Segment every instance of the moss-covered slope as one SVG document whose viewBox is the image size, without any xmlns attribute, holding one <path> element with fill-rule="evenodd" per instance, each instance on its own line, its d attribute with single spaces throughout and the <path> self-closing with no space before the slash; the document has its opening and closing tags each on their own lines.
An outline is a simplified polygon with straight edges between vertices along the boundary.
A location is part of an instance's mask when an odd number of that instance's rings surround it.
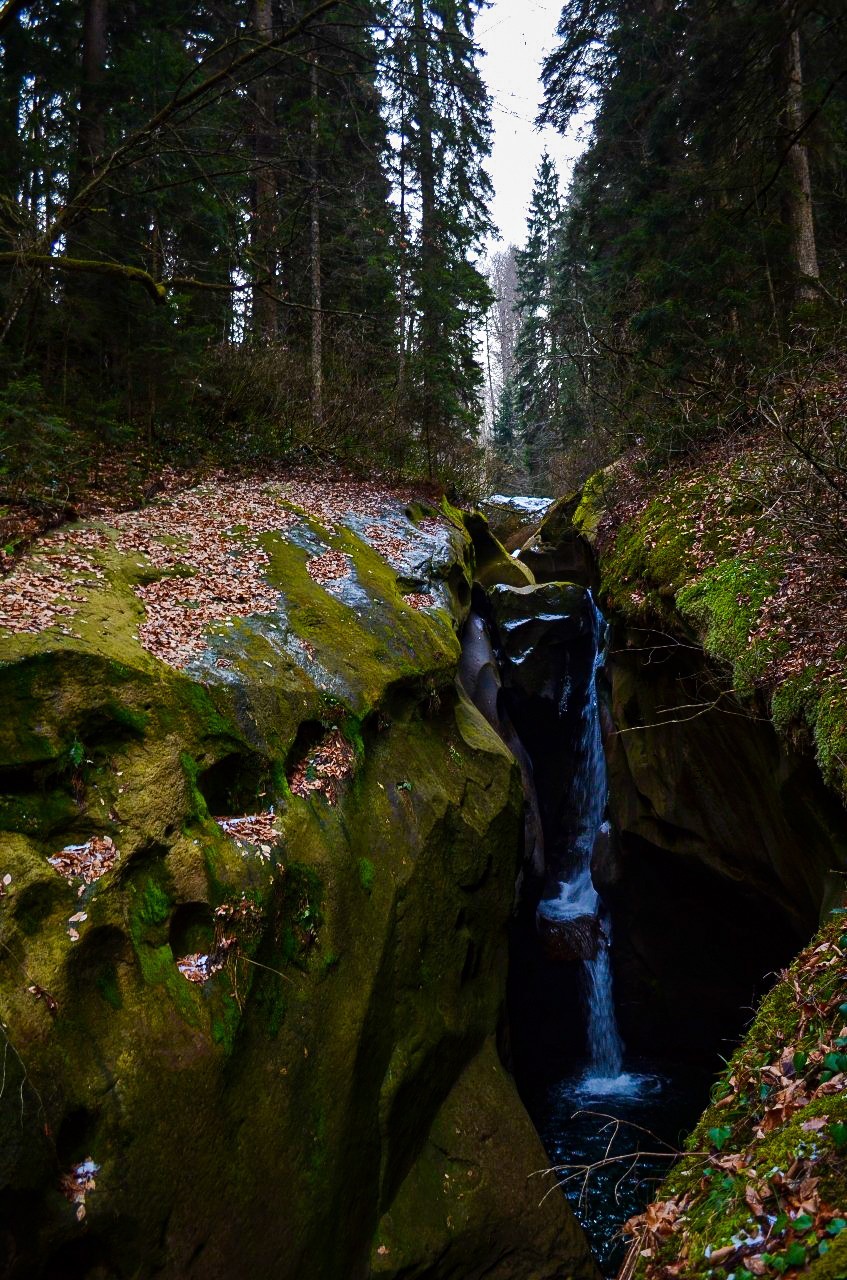
<svg viewBox="0 0 847 1280">
<path fill-rule="evenodd" d="M 644 475 L 628 459 L 594 476 L 586 483 L 573 523 L 599 550 L 603 597 L 614 613 L 635 627 L 667 630 L 694 639 L 731 673 L 731 688 L 742 700 L 761 693 L 778 730 L 787 737 L 811 735 L 823 777 L 847 799 L 847 683 L 845 677 L 847 594 L 842 565 L 818 539 L 786 527 L 779 505 L 782 490 L 794 481 L 793 474 L 773 441 L 756 441 L 716 451 L 660 474 Z"/>
<path fill-rule="evenodd" d="M 627 1227 L 635 1239 L 624 1274 L 659 1280 L 677 1276 L 692 1280 L 747 1280 L 759 1276 L 808 1276 L 818 1280 L 841 1280 L 847 1273 L 847 947 L 843 913 L 839 911 L 764 1000 L 746 1038 L 713 1089 L 713 1102 L 686 1143 L 688 1152 L 661 1187 L 658 1201 Z"/>
<path fill-rule="evenodd" d="M 734 1280 L 795 1275 L 841 1280 L 847 1275 L 847 943 L 841 902 L 847 850 L 845 763 L 844 584 L 835 564 L 779 523 L 777 496 L 787 477 L 768 440 L 715 449 L 665 473 L 648 475 L 627 459 L 586 484 L 573 522 L 597 549 L 605 606 L 615 625 L 610 676 L 609 765 L 622 862 L 612 868 L 610 889 L 639 904 L 638 893 L 663 891 L 643 875 L 645 865 L 680 871 L 694 861 L 723 886 L 727 911 L 737 884 L 747 895 L 748 927 L 739 933 L 740 954 L 719 951 L 722 894 L 713 894 L 716 914 L 693 961 L 694 981 L 662 973 L 663 1017 L 678 1032 L 689 1021 L 709 1021 L 697 974 L 726 986 L 746 964 L 766 966 L 760 952 L 779 940 L 766 936 L 768 922 L 789 941 L 795 929 L 809 933 L 824 910 L 825 926 L 762 1001 L 752 1025 L 713 1091 L 713 1101 L 687 1143 L 687 1153 L 659 1189 L 654 1203 L 628 1226 L 634 1241 L 620 1280 Z M 679 917 L 668 921 L 669 935 L 698 936 Z M 651 948 L 642 920 L 635 947 Z"/>
<path fill-rule="evenodd" d="M 279 528 L 234 530 L 214 552 L 227 574 L 260 574 L 275 598 L 252 612 L 249 590 L 234 617 L 214 617 L 215 582 L 202 595 L 196 569 L 179 614 L 186 640 L 180 662 L 162 661 L 143 584 L 162 580 L 163 570 L 108 525 L 95 526 L 84 569 L 36 547 L 34 577 L 68 575 L 68 610 L 0 635 L 0 958 L 4 1076 L 0 1100 L 0 1245 L 4 1273 L 12 1277 L 364 1277 L 368 1275 L 539 1277 L 595 1275 L 580 1233 L 560 1202 L 539 1207 L 526 1178 L 546 1160 L 492 1044 L 504 998 L 506 929 L 520 849 L 522 795 L 514 761 L 474 708 L 456 698 L 453 679 L 473 562 L 470 540 L 460 523 L 387 501 L 385 510 L 336 519 L 281 501 Z M 342 578 L 321 574 L 330 551 L 345 558 Z M 214 616 L 190 637 L 191 602 Z"/>
</svg>

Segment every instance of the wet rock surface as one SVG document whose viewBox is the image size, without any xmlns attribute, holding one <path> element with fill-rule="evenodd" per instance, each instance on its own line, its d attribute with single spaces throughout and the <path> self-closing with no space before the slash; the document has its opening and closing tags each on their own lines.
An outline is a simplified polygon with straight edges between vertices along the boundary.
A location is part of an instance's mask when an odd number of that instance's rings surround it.
<svg viewBox="0 0 847 1280">
<path fill-rule="evenodd" d="M 596 592 L 599 586 L 599 575 L 591 543 L 573 526 L 572 517 L 578 505 L 578 495 L 569 495 L 558 500 L 546 511 L 537 528 L 515 548 L 519 560 L 529 568 L 538 582 L 566 581 L 589 587 Z"/>
<path fill-rule="evenodd" d="M 574 763 L 574 749 L 579 740 L 579 723 L 593 676 L 597 644 L 597 613 L 589 590 L 571 583 L 549 583 L 526 588 L 496 586 L 489 592 L 492 632 L 500 665 L 505 707 L 531 759 L 544 833 L 547 869 L 553 880 L 567 878 L 569 853 L 574 837 L 572 784 L 578 772 Z"/>
<path fill-rule="evenodd" d="M 596 955 L 602 934 L 599 917 L 595 914 L 574 916 L 567 919 L 556 919 L 539 912 L 536 917 L 536 925 L 541 949 L 548 960 L 568 963 L 593 959 Z"/>
</svg>

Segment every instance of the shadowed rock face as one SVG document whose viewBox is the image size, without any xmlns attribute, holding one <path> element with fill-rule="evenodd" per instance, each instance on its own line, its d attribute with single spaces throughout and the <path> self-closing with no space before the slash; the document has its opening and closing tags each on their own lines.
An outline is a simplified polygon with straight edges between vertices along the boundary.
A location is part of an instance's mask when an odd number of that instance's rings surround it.
<svg viewBox="0 0 847 1280">
<path fill-rule="evenodd" d="M 536 529 L 519 543 L 518 559 L 532 571 L 537 582 L 571 582 L 597 590 L 599 580 L 595 558 L 591 545 L 573 526 L 572 518 L 578 504 L 579 495 L 568 495 L 553 503 Z"/>
<path fill-rule="evenodd" d="M 460 685 L 486 720 L 509 748 L 520 768 L 525 800 L 525 823 L 524 856 L 525 866 L 539 883 L 543 877 L 545 869 L 544 838 L 531 760 L 510 719 L 502 698 L 502 684 L 497 660 L 491 641 L 488 626 L 480 614 L 473 610 L 469 614 L 463 635 L 463 647 L 457 675 Z"/>
<path fill-rule="evenodd" d="M 580 736 L 580 722 L 593 675 L 598 642 L 598 616 L 589 590 L 569 583 L 550 583 L 528 588 L 495 587 L 490 593 L 493 636 L 500 664 L 504 704 L 532 762 L 544 833 L 547 871 L 551 884 L 568 877 L 572 844 L 576 837 L 574 783 L 579 772 L 575 758 Z"/>
<path fill-rule="evenodd" d="M 209 628 L 203 652 L 183 671 L 166 665 L 139 644 L 138 555 L 123 556 L 110 538 L 95 558 L 102 574 L 68 627 L 0 638 L 1 747 L 2 1015 L 9 1071 L 0 1102 L 0 1272 L 11 1279 L 120 1280 L 150 1275 L 181 1279 L 363 1280 L 370 1275 L 436 1280 L 597 1278 L 583 1238 L 560 1196 L 540 1200 L 527 1176 L 547 1161 L 493 1045 L 505 994 L 507 928 L 521 848 L 521 793 L 515 763 L 481 715 L 454 691 L 453 680 L 470 589 L 470 542 L 459 524 L 420 536 L 397 504 L 383 522 L 402 548 L 401 564 L 388 563 L 363 537 L 381 522 L 369 512 L 363 534 L 307 516 L 261 536 L 279 599 L 275 612 Z M 60 851 L 108 836 L 119 853 L 98 880 L 67 879 L 47 859 Z M 310 555 L 329 547 L 351 558 L 350 582 L 324 586 L 308 574 Z M 263 817 L 262 835 L 237 841 L 215 818 Z M 320 743 L 335 772 L 320 790 Z M 416 609 L 405 598 L 412 585 L 432 603 Z M 88 1178 L 84 1207 L 74 1196 Z"/>
<path fill-rule="evenodd" d="M 749 716 L 724 689 L 724 679 L 695 647 L 644 631 L 630 634 L 621 625 L 607 669 L 613 727 L 606 740 L 611 809 L 616 834 L 613 846 L 596 852 L 593 876 L 613 912 L 615 977 L 625 1038 L 640 1050 L 667 1041 L 681 1057 L 713 1053 L 715 1044 L 730 1043 L 763 987 L 762 976 L 782 969 L 814 930 L 821 911 L 830 905 L 847 858 L 843 808 L 823 783 L 813 761 L 781 743 L 767 719 Z"/>
</svg>

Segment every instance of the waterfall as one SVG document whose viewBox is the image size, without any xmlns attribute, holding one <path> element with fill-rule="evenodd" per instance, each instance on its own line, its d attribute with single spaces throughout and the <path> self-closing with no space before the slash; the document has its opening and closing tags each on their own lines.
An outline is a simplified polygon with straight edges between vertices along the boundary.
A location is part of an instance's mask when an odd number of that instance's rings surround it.
<svg viewBox="0 0 847 1280">
<path fill-rule="evenodd" d="M 578 965 L 587 1013 L 588 1059 L 584 1083 L 587 1091 L 619 1090 L 629 1078 L 621 1075 L 623 1050 L 614 1013 L 609 947 L 611 926 L 591 877 L 592 860 L 599 837 L 610 834 L 605 819 L 608 789 L 598 692 L 598 675 L 605 662 L 607 627 L 589 589 L 561 581 L 520 588 L 500 584 L 492 588 L 479 613 L 472 610 L 465 633 L 459 677 L 463 688 L 511 749 L 521 765 L 528 812 L 526 863 L 543 886 L 535 922 L 543 954 L 556 962 Z M 487 610 L 492 632 L 483 615 Z"/>
<path fill-rule="evenodd" d="M 621 1076 L 623 1048 L 615 1017 L 612 993 L 612 983 L 608 947 L 604 938 L 594 959 L 583 962 L 588 1012 L 588 1031 L 589 1061 L 586 1084 L 593 1080 L 598 1086 Z"/>
<path fill-rule="evenodd" d="M 582 961 L 583 985 L 587 1010 L 588 1067 L 586 1074 L 586 1087 L 608 1085 L 622 1074 L 623 1047 L 615 1018 L 609 950 L 610 933 L 601 902 L 591 879 L 591 860 L 597 837 L 607 827 L 604 821 L 608 795 L 606 765 L 602 742 L 597 676 L 605 660 L 605 621 L 595 604 L 593 618 L 595 646 L 594 663 L 581 714 L 572 790 L 573 825 L 567 878 L 559 884 L 557 895 L 543 898 L 538 912 L 548 920 L 591 922 L 596 942 L 595 955 Z"/>
<path fill-rule="evenodd" d="M 600 938 L 596 956 L 583 962 L 588 1016 L 589 1077 L 607 1080 L 618 1078 L 622 1069 L 623 1047 L 615 1016 L 609 951 L 610 931 L 601 918 Z M 580 837 L 581 848 L 585 850 L 585 865 L 589 880 L 592 854 L 597 837 L 603 827 L 608 795 L 607 772 L 603 748 L 597 685 L 597 675 L 605 659 L 605 621 L 599 611 L 595 609 L 597 648 L 583 719 L 583 753 L 584 772 L 580 784 L 580 798 L 585 802 L 582 811 L 585 817 Z M 600 914 L 602 907 L 598 898 L 595 910 Z"/>
</svg>

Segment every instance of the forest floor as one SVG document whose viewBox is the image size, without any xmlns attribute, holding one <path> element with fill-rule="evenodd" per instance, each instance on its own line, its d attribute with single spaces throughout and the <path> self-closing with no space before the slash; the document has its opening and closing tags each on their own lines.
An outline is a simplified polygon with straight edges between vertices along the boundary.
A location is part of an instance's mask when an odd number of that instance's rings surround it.
<svg viewBox="0 0 847 1280">
<path fill-rule="evenodd" d="M 116 512 L 139 508 L 158 496 L 173 494 L 197 482 L 201 473 L 182 470 L 141 457 L 118 456 L 104 458 L 87 468 L 67 473 L 63 478 L 63 492 L 33 496 L 20 493 L 17 487 L 11 489 L 0 503 L 0 573 L 9 571 L 34 538 L 73 520 L 96 518 Z"/>
<path fill-rule="evenodd" d="M 101 519 L 119 513 L 141 510 L 157 498 L 171 499 L 202 482 L 218 483 L 227 480 L 261 483 L 271 480 L 316 486 L 320 484 L 354 486 L 370 483 L 387 490 L 397 490 L 398 480 L 380 473 L 358 474 L 339 466 L 274 466 L 271 462 L 261 468 L 246 466 L 225 468 L 209 465 L 177 468 L 149 457 L 117 454 L 110 458 L 101 458 L 87 468 L 68 473 L 63 480 L 62 495 L 26 496 L 13 492 L 0 496 L 0 577 L 10 572 L 35 539 L 75 521 Z M 443 492 L 439 486 L 421 481 L 406 486 L 417 500 L 438 504 Z"/>
</svg>

